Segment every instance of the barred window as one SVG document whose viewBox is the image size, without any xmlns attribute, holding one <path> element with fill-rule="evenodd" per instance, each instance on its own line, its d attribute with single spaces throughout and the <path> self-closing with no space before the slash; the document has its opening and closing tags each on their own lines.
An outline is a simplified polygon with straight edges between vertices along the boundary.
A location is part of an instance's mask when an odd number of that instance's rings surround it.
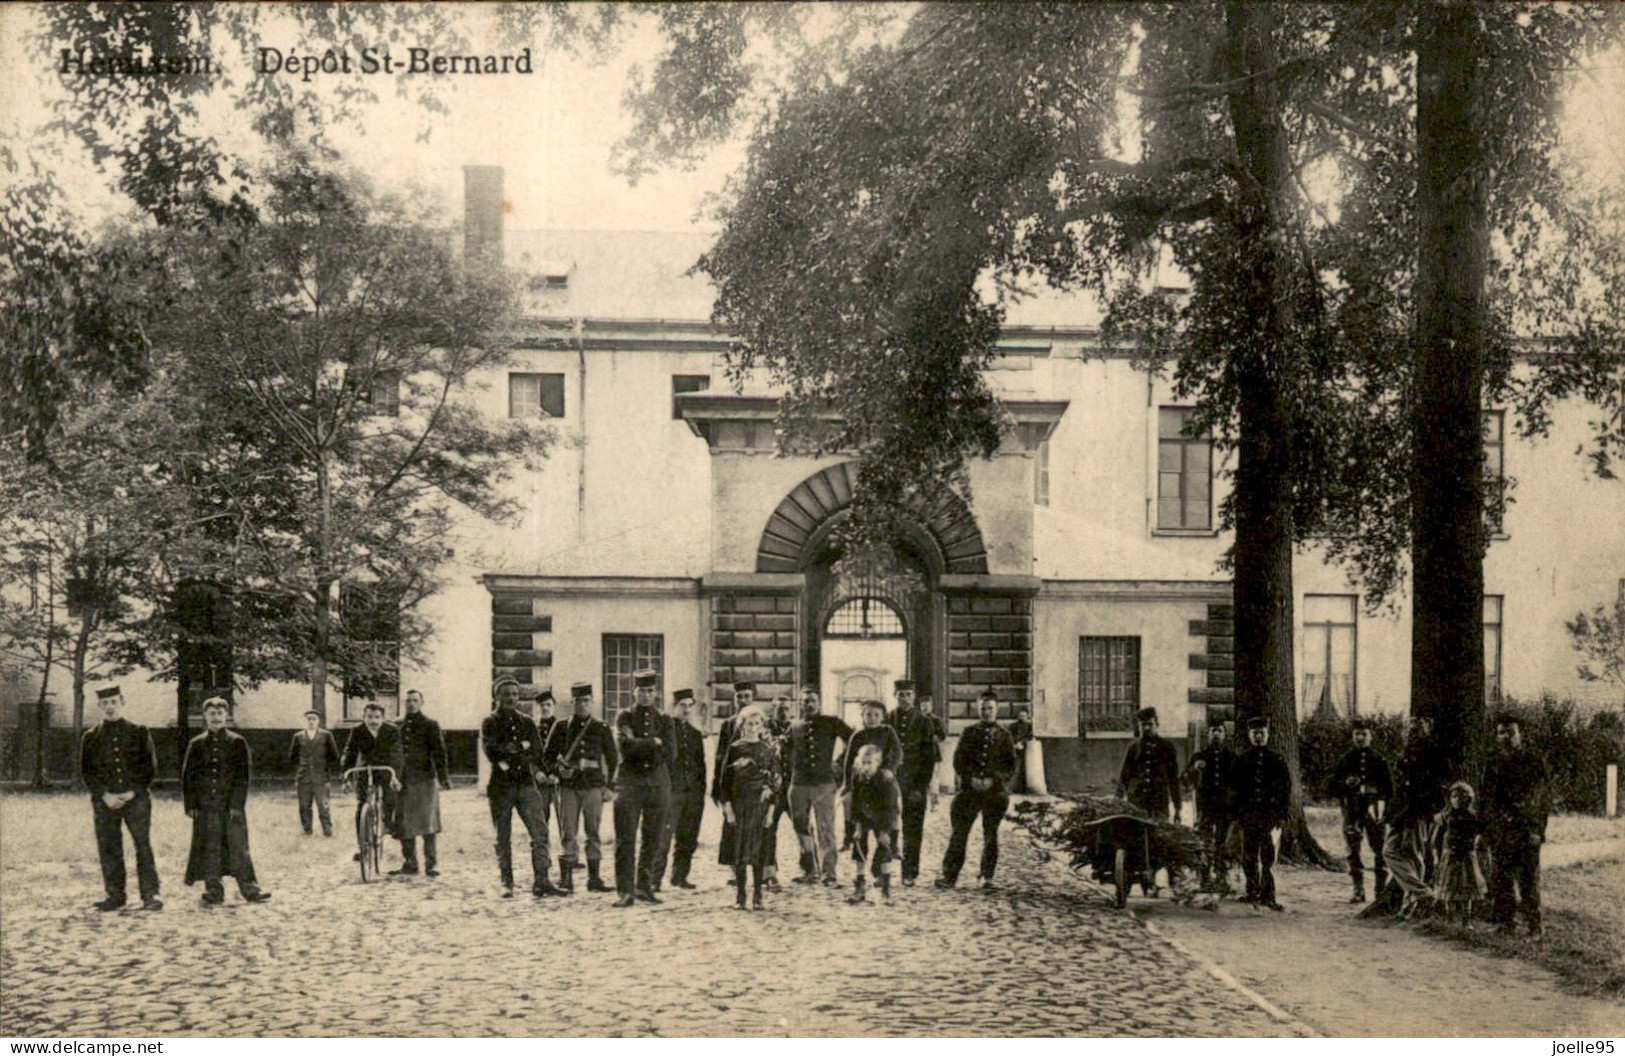
<svg viewBox="0 0 1625 1056">
<path fill-rule="evenodd" d="M 657 673 L 656 696 L 664 695 L 663 636 L 644 634 L 605 634 L 602 639 L 603 653 L 603 681 L 602 704 L 604 721 L 613 725 L 620 711 L 632 707 L 635 702 L 633 673 L 640 669 L 652 669 Z"/>
<path fill-rule="evenodd" d="M 1090 730 L 1132 729 L 1133 716 L 1140 703 L 1140 637 L 1096 637 L 1080 637 L 1078 691 L 1079 721 L 1080 733 Z"/>
<path fill-rule="evenodd" d="M 1484 450 L 1483 482 L 1485 495 L 1486 527 L 1492 534 L 1501 534 L 1504 530 L 1505 494 L 1505 447 L 1504 443 L 1505 411 L 1485 411 L 1483 416 Z"/>
<path fill-rule="evenodd" d="M 826 623 L 825 633 L 827 637 L 862 639 L 905 636 L 905 629 L 901 616 L 889 602 L 879 598 L 861 597 L 846 601 L 832 612 Z"/>
<path fill-rule="evenodd" d="M 370 389 L 366 397 L 366 415 L 376 417 L 399 417 L 401 400 L 400 401 L 401 374 L 396 371 L 380 371 L 373 376 Z"/>
</svg>

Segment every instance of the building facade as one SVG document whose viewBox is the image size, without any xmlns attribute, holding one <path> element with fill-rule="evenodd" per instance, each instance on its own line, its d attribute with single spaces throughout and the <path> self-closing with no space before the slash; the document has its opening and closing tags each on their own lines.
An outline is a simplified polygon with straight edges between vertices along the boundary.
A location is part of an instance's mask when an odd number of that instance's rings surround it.
<svg viewBox="0 0 1625 1056">
<path fill-rule="evenodd" d="M 847 555 L 831 539 L 851 500 L 852 462 L 776 455 L 772 389 L 752 381 L 736 393 L 724 374 L 725 337 L 710 327 L 711 290 L 688 271 L 707 244 L 703 236 L 617 232 L 502 232 L 501 173 L 477 169 L 470 178 L 466 232 L 528 277 L 530 303 L 509 365 L 467 393 L 490 416 L 545 416 L 565 438 L 540 471 L 520 474 L 511 485 L 525 512 L 517 525 L 464 524 L 440 592 L 425 604 L 436 635 L 429 664 L 402 672 L 401 688 L 420 688 L 446 729 L 470 736 L 489 706 L 492 679 L 508 674 L 528 686 L 594 681 L 604 718 L 630 703 L 632 670 L 657 669 L 663 692 L 693 686 L 714 718 L 729 713 L 733 681 L 746 678 L 771 691 L 818 685 L 828 706 L 855 721 L 857 700 L 890 695 L 893 678 L 916 678 L 954 734 L 970 721 L 976 694 L 991 685 L 1007 712 L 1030 706 L 1052 790 L 1110 782 L 1139 707 L 1155 706 L 1176 743 L 1224 715 L 1233 697 L 1230 585 L 1218 566 L 1228 541 L 1216 528 L 1227 466 L 1207 442 L 1182 435 L 1186 407 L 1121 353 L 1101 349 L 1087 301 L 1048 295 L 1016 306 L 989 377 L 1016 422 L 996 456 L 971 464 L 972 503 L 919 507 L 888 551 Z M 1625 574 L 1625 484 L 1595 478 L 1575 451 L 1587 432 L 1584 408 L 1562 407 L 1548 439 L 1516 440 L 1508 412 L 1487 415 L 1487 457 L 1516 488 L 1486 558 L 1485 639 L 1488 692 L 1530 696 L 1545 690 L 1601 703 L 1601 688 L 1579 680 L 1563 621 L 1620 591 Z M 1409 701 L 1409 630 L 1406 598 L 1374 616 L 1342 572 L 1308 550 L 1295 561 L 1296 665 L 1301 712 L 1404 712 Z M 236 720 L 245 727 L 295 729 L 309 698 L 303 686 L 272 686 L 240 694 Z M 123 679 L 132 717 L 158 726 L 173 722 L 173 686 Z M 330 709 L 335 725 L 359 719 L 359 700 Z"/>
</svg>

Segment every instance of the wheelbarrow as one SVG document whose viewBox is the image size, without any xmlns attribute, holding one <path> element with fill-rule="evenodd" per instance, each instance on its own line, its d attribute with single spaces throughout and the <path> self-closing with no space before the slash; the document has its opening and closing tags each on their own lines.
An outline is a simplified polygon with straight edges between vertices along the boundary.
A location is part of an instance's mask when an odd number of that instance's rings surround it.
<svg viewBox="0 0 1625 1056">
<path fill-rule="evenodd" d="M 1147 893 L 1153 891 L 1155 871 L 1150 847 L 1155 822 L 1124 813 L 1099 818 L 1084 825 L 1084 830 L 1092 834 L 1094 842 L 1089 858 L 1096 882 L 1113 886 L 1115 893 L 1115 904 L 1119 909 L 1126 906 L 1130 886 L 1137 881 Z"/>
</svg>

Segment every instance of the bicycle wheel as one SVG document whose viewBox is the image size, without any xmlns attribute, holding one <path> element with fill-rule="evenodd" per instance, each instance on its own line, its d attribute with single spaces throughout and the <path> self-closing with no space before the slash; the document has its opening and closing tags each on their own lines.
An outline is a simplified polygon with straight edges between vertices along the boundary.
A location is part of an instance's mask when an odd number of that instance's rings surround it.
<svg viewBox="0 0 1625 1056">
<path fill-rule="evenodd" d="M 382 852 L 384 831 L 383 806 L 381 799 L 381 793 L 375 790 L 373 799 L 371 804 L 372 808 L 371 820 L 372 826 L 371 837 L 372 859 L 372 871 L 374 876 L 382 875 Z"/>
<path fill-rule="evenodd" d="M 374 834 L 374 821 L 376 809 L 373 803 L 369 801 L 363 805 L 357 820 L 357 836 L 361 877 L 364 883 L 369 882 L 377 875 L 376 838 Z"/>
<path fill-rule="evenodd" d="M 1127 902 L 1130 884 L 1126 866 L 1126 848 L 1118 847 L 1115 852 L 1114 859 L 1114 903 L 1117 908 L 1124 908 Z"/>
</svg>

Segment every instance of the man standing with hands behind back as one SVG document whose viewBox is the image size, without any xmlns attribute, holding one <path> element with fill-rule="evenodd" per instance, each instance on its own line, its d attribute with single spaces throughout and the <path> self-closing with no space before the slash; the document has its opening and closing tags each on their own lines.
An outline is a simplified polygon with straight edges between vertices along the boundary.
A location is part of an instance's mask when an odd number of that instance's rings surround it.
<svg viewBox="0 0 1625 1056">
<path fill-rule="evenodd" d="M 156 770 L 156 755 L 147 729 L 121 718 L 123 701 L 119 687 L 97 690 L 97 702 L 104 716 L 101 722 L 82 735 L 79 772 L 92 797 L 94 828 L 104 884 L 105 899 L 94 906 L 104 912 L 116 911 L 126 904 L 126 876 L 123 847 L 123 828 L 128 827 L 135 848 L 139 890 L 144 910 L 161 910 L 160 885 L 150 838 L 152 802 L 148 791 Z"/>
</svg>

